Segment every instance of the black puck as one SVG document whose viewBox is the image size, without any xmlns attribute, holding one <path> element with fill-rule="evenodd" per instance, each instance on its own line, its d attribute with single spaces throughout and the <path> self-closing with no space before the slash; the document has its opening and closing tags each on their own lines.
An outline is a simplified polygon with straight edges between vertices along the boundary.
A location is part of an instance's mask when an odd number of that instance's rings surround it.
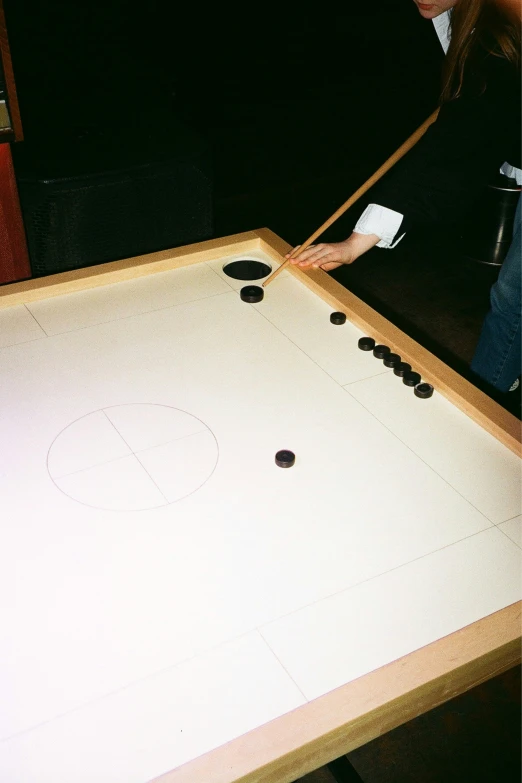
<svg viewBox="0 0 522 783">
<path fill-rule="evenodd" d="M 264 294 L 263 288 L 257 286 L 252 285 L 241 288 L 240 293 L 241 300 L 250 303 L 257 303 L 263 300 Z"/>
<path fill-rule="evenodd" d="M 384 345 L 376 345 L 373 350 L 373 356 L 379 359 L 383 359 L 391 353 L 390 348 Z"/>
<path fill-rule="evenodd" d="M 360 350 L 367 351 L 372 351 L 375 346 L 375 340 L 370 337 L 363 337 L 358 340 L 358 346 Z"/>
<path fill-rule="evenodd" d="M 394 374 L 399 377 L 404 377 L 405 374 L 411 371 L 411 365 L 408 363 L 404 362 L 400 362 L 399 364 L 394 367 Z"/>
<path fill-rule="evenodd" d="M 362 351 L 372 351 L 375 347 L 375 340 L 371 337 L 361 337 L 357 344 Z"/>
<path fill-rule="evenodd" d="M 276 453 L 275 458 L 275 462 L 278 467 L 285 468 L 289 468 L 293 466 L 295 462 L 295 455 L 292 451 L 286 450 L 281 450 Z"/>
<path fill-rule="evenodd" d="M 397 354 L 391 353 L 384 357 L 383 362 L 384 366 L 391 368 L 395 368 L 397 366 L 401 363 L 401 357 Z"/>
<path fill-rule="evenodd" d="M 330 321 L 332 324 L 339 325 L 343 325 L 346 321 L 346 316 L 344 313 L 340 312 L 332 312 L 330 315 Z"/>
<path fill-rule="evenodd" d="M 433 395 L 434 387 L 428 383 L 422 382 L 416 385 L 414 389 L 414 395 L 422 399 L 430 398 Z"/>
<path fill-rule="evenodd" d="M 421 382 L 421 375 L 416 372 L 411 371 L 406 373 L 403 377 L 403 383 L 409 387 L 413 387 Z"/>
</svg>

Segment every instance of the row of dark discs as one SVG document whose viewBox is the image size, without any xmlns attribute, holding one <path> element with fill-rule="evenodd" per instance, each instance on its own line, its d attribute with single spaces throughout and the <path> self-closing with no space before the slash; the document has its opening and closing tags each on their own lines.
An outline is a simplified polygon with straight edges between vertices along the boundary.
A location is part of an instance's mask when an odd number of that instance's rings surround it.
<svg viewBox="0 0 522 783">
<path fill-rule="evenodd" d="M 382 345 L 376 345 L 374 339 L 369 337 L 361 337 L 358 342 L 358 347 L 364 351 L 372 351 L 374 356 L 383 361 L 384 366 L 392 369 L 395 375 L 402 378 L 403 382 L 406 386 L 413 387 L 415 396 L 424 399 L 431 397 L 434 390 L 432 385 L 422 381 L 420 373 L 413 371 L 409 363 L 403 362 L 398 354 L 392 352 L 388 346 Z"/>
<path fill-rule="evenodd" d="M 364 351 L 373 351 L 373 355 L 377 358 L 383 361 L 384 366 L 393 369 L 395 375 L 402 378 L 404 385 L 414 388 L 414 394 L 421 399 L 425 399 L 431 397 L 434 390 L 432 385 L 422 382 L 420 374 L 414 371 L 409 363 L 403 362 L 398 354 L 392 352 L 388 346 L 382 345 L 376 345 L 374 339 L 370 337 L 361 337 L 358 342 L 358 347 Z M 346 315 L 341 312 L 333 312 L 330 316 L 331 323 L 337 325 L 343 325 L 346 321 Z"/>
</svg>

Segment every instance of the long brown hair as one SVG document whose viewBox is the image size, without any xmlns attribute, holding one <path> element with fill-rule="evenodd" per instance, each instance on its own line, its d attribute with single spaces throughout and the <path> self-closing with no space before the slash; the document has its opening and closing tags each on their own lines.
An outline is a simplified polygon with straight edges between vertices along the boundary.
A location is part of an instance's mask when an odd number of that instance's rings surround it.
<svg viewBox="0 0 522 783">
<path fill-rule="evenodd" d="M 482 53 L 503 57 L 515 67 L 520 67 L 521 27 L 519 22 L 507 13 L 493 0 L 458 0 L 451 13 L 451 42 L 445 60 L 441 98 L 441 102 L 458 98 L 462 93 L 465 69 Z M 480 86 L 482 92 L 487 86 L 483 82 Z"/>
</svg>

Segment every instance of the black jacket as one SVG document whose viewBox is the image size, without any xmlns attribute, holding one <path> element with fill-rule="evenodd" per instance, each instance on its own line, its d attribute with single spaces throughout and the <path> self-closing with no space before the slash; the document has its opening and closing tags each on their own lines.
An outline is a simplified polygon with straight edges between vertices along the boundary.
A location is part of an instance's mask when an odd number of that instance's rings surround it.
<svg viewBox="0 0 522 783">
<path fill-rule="evenodd" d="M 478 65 L 468 67 L 464 77 L 464 88 L 461 96 L 442 105 L 438 118 L 416 145 L 372 191 L 372 201 L 404 214 L 399 233 L 438 222 L 455 222 L 472 207 L 474 201 L 488 184 L 494 180 L 505 160 L 517 168 L 521 168 L 521 88 L 520 73 L 503 57 L 484 52 Z"/>
</svg>

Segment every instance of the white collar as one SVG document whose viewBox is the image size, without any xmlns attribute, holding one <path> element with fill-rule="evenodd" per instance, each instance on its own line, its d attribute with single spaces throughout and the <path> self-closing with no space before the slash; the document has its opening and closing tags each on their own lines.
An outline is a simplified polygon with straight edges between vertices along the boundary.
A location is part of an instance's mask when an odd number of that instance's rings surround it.
<svg viewBox="0 0 522 783">
<path fill-rule="evenodd" d="M 445 53 L 447 53 L 449 47 L 451 36 L 450 24 L 451 20 L 451 10 L 447 10 L 432 20 L 441 45 Z"/>
</svg>

